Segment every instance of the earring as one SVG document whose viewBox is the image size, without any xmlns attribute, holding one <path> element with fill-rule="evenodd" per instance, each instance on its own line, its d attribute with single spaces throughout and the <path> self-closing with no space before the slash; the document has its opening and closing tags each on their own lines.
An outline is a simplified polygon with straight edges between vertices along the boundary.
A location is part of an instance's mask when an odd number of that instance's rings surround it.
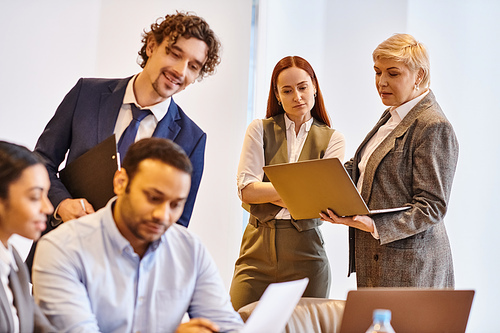
<svg viewBox="0 0 500 333">
<path fill-rule="evenodd" d="M 417 92 L 419 89 L 419 84 L 417 83 L 415 83 L 415 87 L 414 87 Z"/>
<path fill-rule="evenodd" d="M 317 92 L 314 93 L 314 98 L 318 97 L 317 96 Z"/>
<path fill-rule="evenodd" d="M 278 105 L 281 106 L 281 103 L 279 99 L 278 101 Z"/>
</svg>

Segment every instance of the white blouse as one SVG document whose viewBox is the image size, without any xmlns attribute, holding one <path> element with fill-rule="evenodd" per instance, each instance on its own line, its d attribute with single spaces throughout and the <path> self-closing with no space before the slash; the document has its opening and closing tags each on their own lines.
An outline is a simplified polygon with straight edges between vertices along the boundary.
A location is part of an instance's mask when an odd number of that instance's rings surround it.
<svg viewBox="0 0 500 333">
<path fill-rule="evenodd" d="M 264 176 L 263 168 L 265 163 L 263 144 L 263 123 L 261 119 L 255 119 L 250 124 L 247 129 L 244 140 L 238 168 L 237 178 L 238 194 L 241 200 L 241 190 L 251 183 L 262 181 Z M 284 116 L 285 121 L 287 144 L 289 163 L 297 162 L 308 134 L 313 122 L 313 118 L 303 124 L 300 128 L 298 135 L 295 134 L 295 123 L 286 116 Z M 343 134 L 336 130 L 332 135 L 323 158 L 338 158 L 343 162 L 345 151 L 345 139 Z M 276 215 L 276 219 L 290 219 L 290 214 L 285 207 Z"/>
<path fill-rule="evenodd" d="M 429 90 L 413 99 L 398 107 L 390 109 L 391 116 L 387 122 L 379 128 L 377 132 L 370 139 L 362 149 L 360 153 L 361 158 L 358 164 L 359 173 L 360 175 L 357 184 L 358 190 L 361 194 L 364 177 L 364 175 L 369 158 L 386 137 L 390 134 L 418 102 L 419 102 L 428 94 Z M 375 230 L 371 234 L 376 239 L 380 238 L 375 224 L 373 224 Z"/>
<path fill-rule="evenodd" d="M 360 153 L 361 158 L 358 164 L 359 173 L 360 175 L 357 184 L 358 191 L 361 192 L 366 166 L 371 155 L 382 142 L 397 126 L 418 102 L 419 102 L 428 94 L 429 90 L 426 91 L 426 92 L 398 107 L 390 109 L 391 116 L 386 124 L 382 125 L 367 143 Z"/>
<path fill-rule="evenodd" d="M 148 109 L 153 113 L 145 117 L 140 123 L 135 141 L 136 142 L 143 138 L 147 138 L 152 137 L 158 123 L 165 116 L 168 111 L 172 98 L 167 98 L 166 100 L 154 105 L 146 107 L 140 106 L 137 101 L 133 89 L 133 84 L 137 76 L 137 75 L 129 81 L 126 90 L 123 100 L 123 103 L 120 109 L 115 126 L 114 132 L 118 141 L 121 136 L 132 120 L 132 113 L 130 104 L 134 104 L 141 109 Z"/>
</svg>

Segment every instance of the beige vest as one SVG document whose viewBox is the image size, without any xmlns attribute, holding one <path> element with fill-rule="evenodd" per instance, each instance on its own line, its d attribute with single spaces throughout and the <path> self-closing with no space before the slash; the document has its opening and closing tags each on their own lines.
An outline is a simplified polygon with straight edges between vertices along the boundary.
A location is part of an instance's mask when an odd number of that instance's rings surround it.
<svg viewBox="0 0 500 333">
<path fill-rule="evenodd" d="M 271 165 L 288 162 L 288 157 L 284 113 L 263 120 L 263 141 L 265 160 L 265 165 Z M 314 119 L 299 157 L 298 161 L 320 159 L 324 156 L 331 137 L 335 130 L 330 128 L 316 119 Z M 282 207 L 269 203 L 262 204 L 250 204 L 250 223 L 258 226 L 258 222 L 266 222 L 272 220 Z M 320 218 L 309 220 L 300 220 L 301 222 L 312 221 L 316 225 Z M 269 181 L 265 174 L 263 181 Z"/>
</svg>

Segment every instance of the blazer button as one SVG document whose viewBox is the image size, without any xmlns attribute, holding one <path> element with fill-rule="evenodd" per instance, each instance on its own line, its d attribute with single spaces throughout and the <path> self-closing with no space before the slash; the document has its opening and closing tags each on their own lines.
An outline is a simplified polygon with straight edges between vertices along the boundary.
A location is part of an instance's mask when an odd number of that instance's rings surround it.
<svg viewBox="0 0 500 333">
<path fill-rule="evenodd" d="M 378 261 L 379 257 L 378 254 L 375 254 L 373 258 L 374 258 L 375 261 Z"/>
</svg>

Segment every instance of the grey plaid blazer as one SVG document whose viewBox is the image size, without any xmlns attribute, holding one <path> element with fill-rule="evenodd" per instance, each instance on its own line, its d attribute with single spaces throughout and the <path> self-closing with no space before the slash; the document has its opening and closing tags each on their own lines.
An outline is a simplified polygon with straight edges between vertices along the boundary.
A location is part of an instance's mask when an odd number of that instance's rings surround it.
<svg viewBox="0 0 500 333">
<path fill-rule="evenodd" d="M 443 220 L 446 212 L 458 158 L 458 142 L 453 129 L 437 102 L 431 90 L 407 115 L 402 121 L 377 148 L 368 161 L 363 181 L 362 196 L 371 210 L 409 205 L 411 209 L 400 212 L 375 215 L 373 218 L 381 240 L 375 240 L 371 234 L 357 229 L 349 228 L 349 273 L 356 272 L 358 287 L 433 287 L 437 288 L 454 287 L 454 278 L 452 256 L 448 238 Z M 353 159 L 345 164 L 355 184 L 359 177 L 358 165 L 361 150 L 368 141 L 391 116 L 387 109 L 376 125 L 368 134 L 358 149 Z"/>
</svg>

